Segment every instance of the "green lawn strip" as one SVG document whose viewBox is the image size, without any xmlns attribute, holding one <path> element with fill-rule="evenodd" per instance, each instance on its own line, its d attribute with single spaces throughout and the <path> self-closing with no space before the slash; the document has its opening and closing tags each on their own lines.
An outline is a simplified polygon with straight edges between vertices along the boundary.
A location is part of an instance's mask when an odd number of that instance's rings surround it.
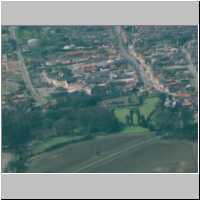
<svg viewBox="0 0 200 200">
<path fill-rule="evenodd" d="M 140 134 L 149 132 L 149 129 L 141 127 L 142 126 L 128 126 L 124 128 L 120 133 L 126 134 L 127 133 L 140 133 Z"/>
<path fill-rule="evenodd" d="M 35 145 L 32 152 L 33 155 L 41 153 L 45 151 L 47 151 L 47 150 L 52 148 L 63 144 L 67 144 L 73 142 L 77 140 L 78 141 L 84 138 L 84 136 L 75 136 L 71 137 L 67 136 L 59 136 L 57 137 L 53 137 L 42 141 Z"/>
</svg>

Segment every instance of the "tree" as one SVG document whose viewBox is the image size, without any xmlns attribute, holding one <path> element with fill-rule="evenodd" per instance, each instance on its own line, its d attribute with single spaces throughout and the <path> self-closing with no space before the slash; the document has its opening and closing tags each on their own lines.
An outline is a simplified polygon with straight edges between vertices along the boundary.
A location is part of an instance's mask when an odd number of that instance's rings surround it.
<svg viewBox="0 0 200 200">
<path fill-rule="evenodd" d="M 58 135 L 71 134 L 92 134 L 98 132 L 108 132 L 106 133 L 117 131 L 119 130 L 120 125 L 113 112 L 103 107 L 99 106 L 91 106 L 87 107 L 75 108 L 70 108 L 68 109 L 60 115 L 60 117 L 55 118 L 55 121 L 53 126 L 56 131 Z"/>
<path fill-rule="evenodd" d="M 128 114 L 125 116 L 126 122 L 126 123 L 129 127 L 130 123 L 130 116 Z"/>
<path fill-rule="evenodd" d="M 23 113 L 19 110 L 10 111 L 6 110 L 7 111 L 3 111 L 2 117 L 2 121 L 3 127 L 2 126 L 3 140 L 3 144 L 9 146 L 9 148 L 16 150 L 23 148 L 30 139 L 31 138 L 30 131 L 30 122 L 28 119 L 28 115 L 25 113 Z"/>
<path fill-rule="evenodd" d="M 144 103 L 145 97 L 142 95 L 140 95 L 139 98 L 139 104 L 142 105 Z"/>
<path fill-rule="evenodd" d="M 146 121 L 145 116 L 140 114 L 139 125 L 146 128 L 148 127 L 147 119 Z"/>
<path fill-rule="evenodd" d="M 133 113 L 134 115 L 134 111 L 135 110 L 131 109 L 129 111 L 130 120 L 130 124 L 133 125 L 134 125 L 134 120 L 133 117 L 134 119 Z"/>
<path fill-rule="evenodd" d="M 32 136 L 31 135 L 31 131 L 32 123 L 31 118 L 29 118 L 29 114 L 24 112 L 21 110 L 15 109 L 17 110 L 3 110 L 2 115 L 2 130 L 3 146 L 5 146 L 15 153 L 15 159 L 10 163 L 8 171 L 9 170 L 19 172 L 23 172 L 26 168 L 26 161 L 28 152 L 27 149 L 27 145 L 31 140 Z"/>
<path fill-rule="evenodd" d="M 158 134 L 167 134 L 173 136 L 184 137 L 188 137 L 189 139 L 188 135 L 193 135 L 192 138 L 198 132 L 194 121 L 193 112 L 192 110 L 179 104 L 174 107 L 175 108 L 170 107 L 166 107 L 161 103 L 160 103 L 155 111 L 148 119 L 148 126 L 151 130 L 155 130 Z M 161 101 L 163 101 L 162 98 Z"/>
</svg>

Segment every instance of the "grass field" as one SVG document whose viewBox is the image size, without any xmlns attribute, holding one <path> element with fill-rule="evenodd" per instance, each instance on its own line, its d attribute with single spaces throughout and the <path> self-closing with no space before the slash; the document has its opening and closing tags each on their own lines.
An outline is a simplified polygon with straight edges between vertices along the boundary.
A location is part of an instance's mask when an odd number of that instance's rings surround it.
<svg viewBox="0 0 200 200">
<path fill-rule="evenodd" d="M 159 100 L 159 98 L 157 97 L 149 97 L 151 98 L 147 98 L 142 106 L 139 107 L 140 113 L 141 111 L 142 115 L 143 113 L 146 119 L 149 115 L 155 108 Z M 129 111 L 131 107 L 121 107 L 123 108 L 118 108 L 115 110 L 115 114 L 119 121 L 123 123 L 126 123 L 126 115 L 129 114 Z"/>
<path fill-rule="evenodd" d="M 139 107 L 140 112 L 147 118 L 151 112 L 155 109 L 157 104 L 159 100 L 159 98 L 157 97 L 149 97 L 151 98 L 147 98 L 142 106 Z M 118 108 L 115 110 L 115 114 L 118 119 L 121 123 L 126 124 L 126 115 L 128 115 L 131 107 L 129 106 L 126 107 Z M 140 126 L 127 126 L 120 132 L 123 133 L 141 133 L 146 132 L 149 130 Z M 137 121 L 136 116 L 133 117 L 135 117 L 134 120 Z"/>
</svg>

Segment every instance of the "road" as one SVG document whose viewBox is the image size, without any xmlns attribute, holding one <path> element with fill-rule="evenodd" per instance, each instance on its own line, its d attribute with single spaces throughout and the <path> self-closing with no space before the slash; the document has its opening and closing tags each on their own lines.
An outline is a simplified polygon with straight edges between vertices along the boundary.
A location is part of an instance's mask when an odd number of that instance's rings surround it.
<svg viewBox="0 0 200 200">
<path fill-rule="evenodd" d="M 16 52 L 18 59 L 21 63 L 21 70 L 24 82 L 25 82 L 27 88 L 30 92 L 33 98 L 37 103 L 40 106 L 46 103 L 46 102 L 36 91 L 36 90 L 33 85 L 30 77 L 29 73 L 25 64 L 24 58 L 23 56 L 17 40 L 15 27 L 10 27 L 9 29 L 12 39 L 16 42 L 17 48 Z"/>
<path fill-rule="evenodd" d="M 126 35 L 125 34 L 123 30 L 120 26 L 115 26 L 114 29 L 116 33 L 118 40 L 120 51 L 123 56 L 132 64 L 134 68 L 138 73 L 144 85 L 144 87 L 148 87 L 149 86 L 157 91 L 170 95 L 174 96 L 174 94 L 169 92 L 168 88 L 167 88 L 162 84 L 160 82 L 154 75 L 152 70 L 150 66 L 146 64 L 144 59 L 143 59 L 141 55 L 139 57 L 133 48 L 129 53 L 127 50 L 126 50 L 123 44 L 123 43 L 127 41 Z"/>
<path fill-rule="evenodd" d="M 123 45 L 123 43 L 122 39 L 120 35 L 121 27 L 119 26 L 114 26 L 114 28 L 116 35 L 118 39 L 118 42 L 120 50 L 121 53 L 134 68 L 135 70 L 139 75 L 145 87 L 145 85 L 148 85 L 148 83 L 144 76 L 144 71 L 142 71 L 142 68 L 141 70 L 140 65 L 136 59 L 128 54 Z"/>
<path fill-rule="evenodd" d="M 195 66 L 192 62 L 192 59 L 190 53 L 186 50 L 188 49 L 183 48 L 182 51 L 185 55 L 187 62 L 188 60 L 189 65 L 187 65 L 188 70 L 189 70 L 192 75 L 194 79 L 194 82 L 191 83 L 195 86 L 196 91 L 198 88 L 197 89 L 198 85 L 198 74 Z"/>
</svg>

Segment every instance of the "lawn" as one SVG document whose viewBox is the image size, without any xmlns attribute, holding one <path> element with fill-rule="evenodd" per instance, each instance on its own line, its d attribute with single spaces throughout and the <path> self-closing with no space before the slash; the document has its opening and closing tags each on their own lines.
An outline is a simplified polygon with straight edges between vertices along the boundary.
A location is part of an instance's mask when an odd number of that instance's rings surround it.
<svg viewBox="0 0 200 200">
<path fill-rule="evenodd" d="M 147 98 L 144 103 L 139 109 L 140 109 L 140 112 L 144 114 L 145 118 L 147 118 L 151 112 L 155 109 L 157 104 L 159 100 L 159 98 L 157 97 L 149 97 L 151 98 Z"/>
<path fill-rule="evenodd" d="M 147 98 L 142 106 L 139 107 L 140 112 L 147 118 L 149 115 L 155 108 L 159 100 L 159 98 L 157 97 L 149 97 L 151 98 Z M 118 108 L 115 110 L 115 114 L 119 121 L 123 123 L 126 123 L 126 115 L 129 114 L 129 111 L 131 107 L 124 107 L 122 108 Z"/>
<path fill-rule="evenodd" d="M 144 128 L 140 126 L 128 126 L 124 128 L 120 133 L 145 133 L 150 131 L 146 128 Z"/>
<path fill-rule="evenodd" d="M 124 123 L 126 123 L 126 115 L 129 114 L 129 108 L 127 107 L 123 108 L 119 108 L 115 110 L 115 115 L 119 121 L 119 122 Z"/>
<path fill-rule="evenodd" d="M 143 105 L 139 107 L 140 112 L 147 118 L 151 112 L 155 109 L 157 104 L 159 100 L 159 98 L 157 97 L 150 97 L 145 100 Z M 119 108 L 115 109 L 115 115 L 120 122 L 124 124 L 126 124 L 126 115 L 128 115 L 131 107 L 129 106 L 121 108 Z M 127 126 L 120 132 L 123 133 L 131 133 L 129 132 L 138 133 L 142 133 L 147 131 L 149 130 L 140 126 Z M 136 117 L 135 115 L 134 117 Z M 137 122 L 137 119 L 136 120 Z"/>
</svg>

